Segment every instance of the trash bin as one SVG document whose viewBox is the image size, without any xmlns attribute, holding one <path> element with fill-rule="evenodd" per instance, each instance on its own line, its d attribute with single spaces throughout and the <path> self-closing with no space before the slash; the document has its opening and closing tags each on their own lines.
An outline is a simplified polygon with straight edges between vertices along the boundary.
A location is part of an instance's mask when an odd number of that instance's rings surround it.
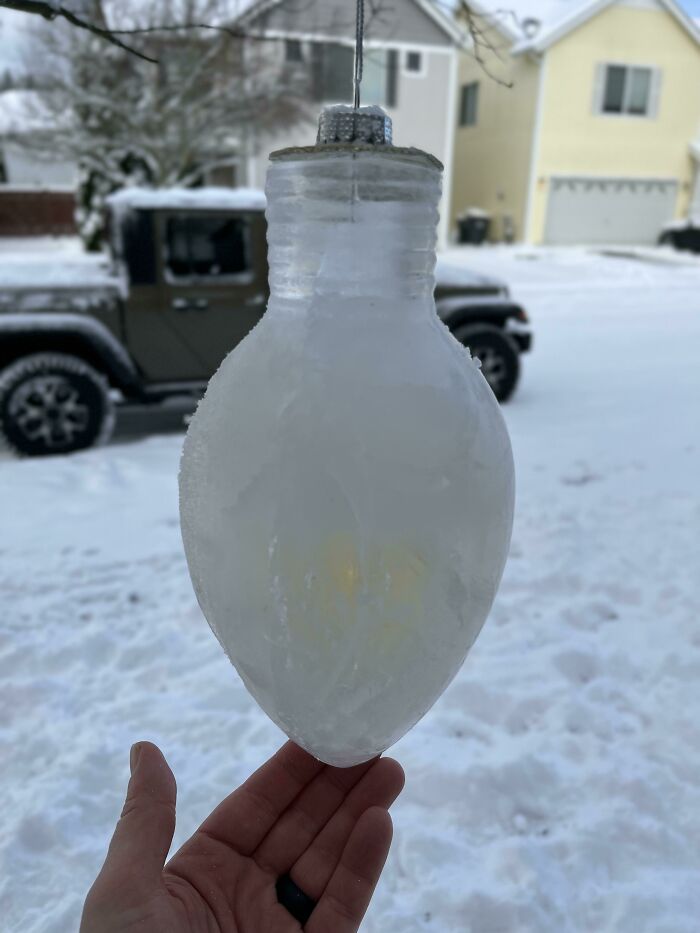
<svg viewBox="0 0 700 933">
<path fill-rule="evenodd" d="M 471 209 L 457 218 L 458 232 L 458 243 L 463 244 L 481 245 L 487 238 L 489 233 L 491 221 L 491 215 L 486 212 L 479 209 Z"/>
</svg>

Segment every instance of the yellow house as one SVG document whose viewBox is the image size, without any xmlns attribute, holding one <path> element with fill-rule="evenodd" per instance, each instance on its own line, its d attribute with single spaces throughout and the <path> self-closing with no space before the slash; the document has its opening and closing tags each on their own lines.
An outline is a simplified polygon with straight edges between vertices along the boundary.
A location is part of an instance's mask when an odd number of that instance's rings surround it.
<svg viewBox="0 0 700 933">
<path fill-rule="evenodd" d="M 482 0 L 471 2 L 477 38 L 462 57 L 450 228 L 470 209 L 492 214 L 491 239 L 557 244 L 654 243 L 666 222 L 700 212 L 700 29 L 673 0 L 591 0 L 584 3 L 550 2 L 551 17 L 536 18 L 538 0 L 511 0 L 508 13 L 489 12 Z"/>
</svg>

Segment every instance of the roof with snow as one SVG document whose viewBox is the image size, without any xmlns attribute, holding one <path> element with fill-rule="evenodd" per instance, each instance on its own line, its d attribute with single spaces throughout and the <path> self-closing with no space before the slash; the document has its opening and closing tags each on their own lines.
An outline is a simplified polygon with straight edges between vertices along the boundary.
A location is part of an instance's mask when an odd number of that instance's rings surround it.
<svg viewBox="0 0 700 933">
<path fill-rule="evenodd" d="M 109 204 L 118 209 L 142 209 L 149 210 L 167 209 L 238 210 L 263 211 L 266 206 L 266 198 L 263 190 L 248 188 L 229 188 L 209 187 L 193 189 L 179 188 L 151 189 L 134 187 L 120 190 L 107 199 Z"/>
<path fill-rule="evenodd" d="M 38 91 L 17 89 L 0 92 L 0 136 L 15 135 L 55 127 L 56 123 L 56 117 L 49 113 Z"/>
<path fill-rule="evenodd" d="M 410 0 L 451 42 L 461 45 L 465 42 L 465 32 L 461 26 L 449 12 L 450 3 L 436 0 Z M 284 5 L 289 0 L 251 0 L 250 4 L 240 18 L 245 24 L 252 24 L 257 18 L 269 13 Z M 373 27 L 377 34 L 388 29 L 389 33 L 398 33 L 400 26 L 400 15 L 389 2 L 385 10 L 381 4 Z M 289 12 L 293 17 L 299 17 L 299 23 L 304 26 L 304 31 L 310 34 L 317 30 L 307 25 L 314 22 L 313 0 L 306 0 L 304 4 L 290 5 Z M 354 25 L 354 0 L 345 0 L 351 12 L 347 23 Z"/>
<path fill-rule="evenodd" d="M 509 0 L 505 6 L 497 0 L 470 0 L 471 8 L 483 18 L 496 25 L 514 42 L 513 50 L 515 54 L 530 52 L 541 52 L 615 2 L 617 0 Z M 673 0 L 656 0 L 659 6 L 666 9 L 700 45 L 700 30 L 698 20 L 694 20 Z"/>
</svg>

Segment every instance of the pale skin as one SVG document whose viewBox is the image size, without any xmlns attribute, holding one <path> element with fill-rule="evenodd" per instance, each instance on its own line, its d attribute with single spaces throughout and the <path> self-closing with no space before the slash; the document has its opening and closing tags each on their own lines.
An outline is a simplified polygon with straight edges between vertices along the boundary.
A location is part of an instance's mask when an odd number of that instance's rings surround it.
<svg viewBox="0 0 700 933">
<path fill-rule="evenodd" d="M 404 776 L 399 763 L 385 757 L 346 770 L 325 766 L 290 742 L 217 807 L 194 834 L 166 864 L 175 826 L 176 783 L 167 761 L 156 746 L 143 741 L 132 748 L 131 759 L 132 772 L 125 803 L 103 867 L 86 899 L 80 933 L 298 933 L 357 933 L 385 863 L 392 839 L 392 824 L 388 809 L 403 788 Z M 287 874 L 317 905 L 303 928 L 277 900 L 276 883 L 279 876 Z"/>
</svg>

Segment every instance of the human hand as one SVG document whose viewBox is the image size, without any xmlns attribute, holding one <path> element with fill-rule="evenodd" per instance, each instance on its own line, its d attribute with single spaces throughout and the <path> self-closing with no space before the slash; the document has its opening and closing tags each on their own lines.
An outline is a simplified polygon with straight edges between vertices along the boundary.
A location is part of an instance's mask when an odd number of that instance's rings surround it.
<svg viewBox="0 0 700 933">
<path fill-rule="evenodd" d="M 132 747 L 130 780 L 125 805 L 111 842 L 105 863 L 87 897 L 79 933 L 299 933 L 356 933 L 384 866 L 391 842 L 393 824 L 387 811 L 402 789 L 404 778 L 400 765 L 391 759 L 378 759 L 346 770 L 325 766 L 290 741 L 236 791 L 225 799 L 165 866 L 175 827 L 176 783 L 167 762 L 157 746 L 144 742 Z M 277 900 L 278 879 L 288 876 L 307 897 L 306 914 L 313 907 L 310 918 L 300 922 Z"/>
</svg>

